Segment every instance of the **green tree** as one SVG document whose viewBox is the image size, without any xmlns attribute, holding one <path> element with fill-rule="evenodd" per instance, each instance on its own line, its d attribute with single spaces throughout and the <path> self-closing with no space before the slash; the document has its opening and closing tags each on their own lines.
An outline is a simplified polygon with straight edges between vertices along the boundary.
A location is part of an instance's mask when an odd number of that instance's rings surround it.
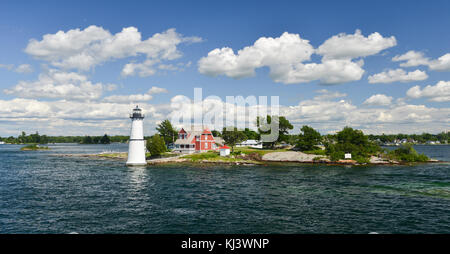
<svg viewBox="0 0 450 254">
<path fill-rule="evenodd" d="M 298 136 L 296 147 L 302 151 L 308 151 L 317 149 L 317 145 L 321 142 L 322 138 L 321 134 L 317 131 L 311 127 L 304 125 L 301 129 L 302 134 L 301 132 Z"/>
<path fill-rule="evenodd" d="M 111 142 L 109 137 L 106 133 L 100 140 L 100 143 L 103 144 L 110 144 Z"/>
<path fill-rule="evenodd" d="M 273 142 L 265 142 L 264 145 L 274 147 L 274 145 L 283 141 L 287 143 L 289 142 L 289 130 L 293 130 L 293 125 L 283 116 L 272 116 L 268 115 L 264 118 L 265 117 L 260 117 L 258 116 L 256 121 L 257 123 L 258 131 L 260 135 L 265 135 L 270 134 L 271 130 L 262 130 L 262 127 L 271 125 L 273 120 L 275 125 L 278 125 L 279 131 L 277 140 Z"/>
<path fill-rule="evenodd" d="M 178 132 L 174 129 L 171 123 L 168 119 L 166 119 L 157 126 L 156 129 L 163 138 L 166 145 L 170 144 L 175 142 L 178 136 Z"/>
<path fill-rule="evenodd" d="M 91 136 L 85 136 L 82 141 L 83 144 L 93 144 L 93 140 Z"/>
<path fill-rule="evenodd" d="M 352 158 L 359 162 L 367 162 L 371 155 L 375 154 L 382 150 L 379 146 L 373 142 L 369 141 L 368 137 L 364 135 L 361 130 L 355 130 L 350 127 L 345 127 L 342 131 L 338 132 L 334 138 L 334 140 L 330 141 L 325 144 L 326 152 L 330 157 L 333 161 L 343 159 L 345 153 L 352 153 Z"/>
<path fill-rule="evenodd" d="M 214 137 L 220 137 L 223 135 L 219 132 L 221 131 L 213 130 L 211 132 Z"/>
<path fill-rule="evenodd" d="M 160 135 L 156 134 L 147 140 L 147 150 L 150 152 L 151 156 L 158 156 L 167 151 L 167 150 L 164 139 L 160 136 Z"/>
<path fill-rule="evenodd" d="M 395 150 L 391 151 L 388 153 L 388 157 L 392 159 L 404 162 L 425 162 L 429 160 L 429 159 L 426 155 L 422 154 L 418 154 L 411 144 L 403 144 L 403 145 Z"/>
<path fill-rule="evenodd" d="M 254 131 L 249 129 L 250 128 L 245 128 L 244 130 L 244 134 L 246 135 L 248 139 L 257 140 L 261 139 L 260 138 L 260 134 Z"/>
<path fill-rule="evenodd" d="M 94 136 L 92 139 L 92 143 L 94 144 L 98 144 L 100 141 L 101 137 L 97 136 Z"/>
<path fill-rule="evenodd" d="M 247 140 L 247 136 L 243 133 L 245 132 L 239 131 L 235 126 L 234 129 L 232 131 L 228 131 L 225 127 L 222 132 L 222 137 L 226 144 L 232 147 L 232 152 L 234 152 L 234 147 L 236 144 L 244 141 Z"/>
</svg>

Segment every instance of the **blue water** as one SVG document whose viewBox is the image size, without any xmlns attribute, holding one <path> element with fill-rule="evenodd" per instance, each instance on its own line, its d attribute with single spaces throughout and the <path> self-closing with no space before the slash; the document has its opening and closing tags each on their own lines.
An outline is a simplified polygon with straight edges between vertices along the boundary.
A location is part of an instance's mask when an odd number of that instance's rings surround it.
<svg viewBox="0 0 450 254">
<path fill-rule="evenodd" d="M 134 168 L 125 167 L 123 161 L 105 160 L 90 158 L 53 156 L 54 154 L 75 153 L 92 153 L 104 151 L 127 151 L 125 144 L 94 145 L 60 144 L 50 145 L 51 151 L 20 151 L 20 145 L 0 145 L 0 233 L 244 233 L 368 233 L 374 231 L 380 233 L 450 233 L 450 164 L 422 164 L 414 166 L 367 166 L 363 167 L 295 165 L 271 166 L 205 166 L 169 165 Z M 450 146 L 416 146 L 417 150 L 437 159 L 450 161 Z"/>
</svg>

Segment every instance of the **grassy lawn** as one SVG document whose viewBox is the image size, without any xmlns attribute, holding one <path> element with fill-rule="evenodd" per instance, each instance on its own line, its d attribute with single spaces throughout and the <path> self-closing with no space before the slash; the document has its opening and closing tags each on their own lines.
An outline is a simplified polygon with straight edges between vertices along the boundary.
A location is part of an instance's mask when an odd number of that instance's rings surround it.
<svg viewBox="0 0 450 254">
<path fill-rule="evenodd" d="M 234 152 L 240 152 L 244 154 L 257 153 L 261 155 L 262 156 L 268 153 L 277 152 L 282 152 L 291 151 L 288 149 L 259 149 L 247 147 L 235 147 L 234 150 Z"/>
<path fill-rule="evenodd" d="M 325 150 L 319 149 L 316 150 L 304 151 L 301 152 L 308 154 L 321 155 L 326 155 L 326 154 Z"/>
<path fill-rule="evenodd" d="M 207 151 L 209 152 L 191 154 L 183 156 L 183 158 L 186 158 L 191 159 L 192 162 L 207 160 L 207 161 L 226 162 L 246 162 L 246 160 L 239 158 L 225 157 L 219 156 L 219 152 L 213 151 Z"/>
</svg>

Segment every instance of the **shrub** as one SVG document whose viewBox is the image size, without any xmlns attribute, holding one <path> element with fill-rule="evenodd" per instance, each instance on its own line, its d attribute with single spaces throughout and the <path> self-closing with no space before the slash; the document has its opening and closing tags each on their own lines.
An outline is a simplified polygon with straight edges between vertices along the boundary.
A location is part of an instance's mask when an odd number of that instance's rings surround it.
<svg viewBox="0 0 450 254">
<path fill-rule="evenodd" d="M 426 155 L 422 154 L 418 154 L 411 144 L 405 144 L 395 150 L 388 152 L 388 157 L 391 159 L 403 162 L 425 162 L 429 160 L 429 159 Z"/>
</svg>

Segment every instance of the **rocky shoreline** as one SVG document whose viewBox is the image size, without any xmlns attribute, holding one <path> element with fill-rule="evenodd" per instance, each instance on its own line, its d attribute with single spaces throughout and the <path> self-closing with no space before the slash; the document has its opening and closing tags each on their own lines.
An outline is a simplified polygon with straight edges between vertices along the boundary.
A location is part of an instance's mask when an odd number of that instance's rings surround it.
<svg viewBox="0 0 450 254">
<path fill-rule="evenodd" d="M 385 160 L 376 156 L 372 156 L 369 163 L 361 164 L 353 160 L 348 160 L 330 161 L 326 156 L 320 155 L 304 154 L 306 153 L 291 151 L 287 151 L 285 152 L 274 152 L 265 154 L 260 160 L 249 160 L 225 157 L 212 160 L 204 159 L 195 161 L 189 158 L 186 158 L 182 155 L 147 160 L 147 164 L 150 165 L 188 163 L 211 165 L 211 164 L 232 165 L 256 165 L 277 164 L 282 163 L 297 164 L 344 165 L 409 165 L 412 163 L 407 163 L 389 160 Z M 75 157 L 96 158 L 126 161 L 128 153 L 124 152 L 117 153 L 83 154 L 55 154 L 56 156 L 69 157 Z M 423 163 L 438 163 L 444 161 L 431 160 Z"/>
</svg>

